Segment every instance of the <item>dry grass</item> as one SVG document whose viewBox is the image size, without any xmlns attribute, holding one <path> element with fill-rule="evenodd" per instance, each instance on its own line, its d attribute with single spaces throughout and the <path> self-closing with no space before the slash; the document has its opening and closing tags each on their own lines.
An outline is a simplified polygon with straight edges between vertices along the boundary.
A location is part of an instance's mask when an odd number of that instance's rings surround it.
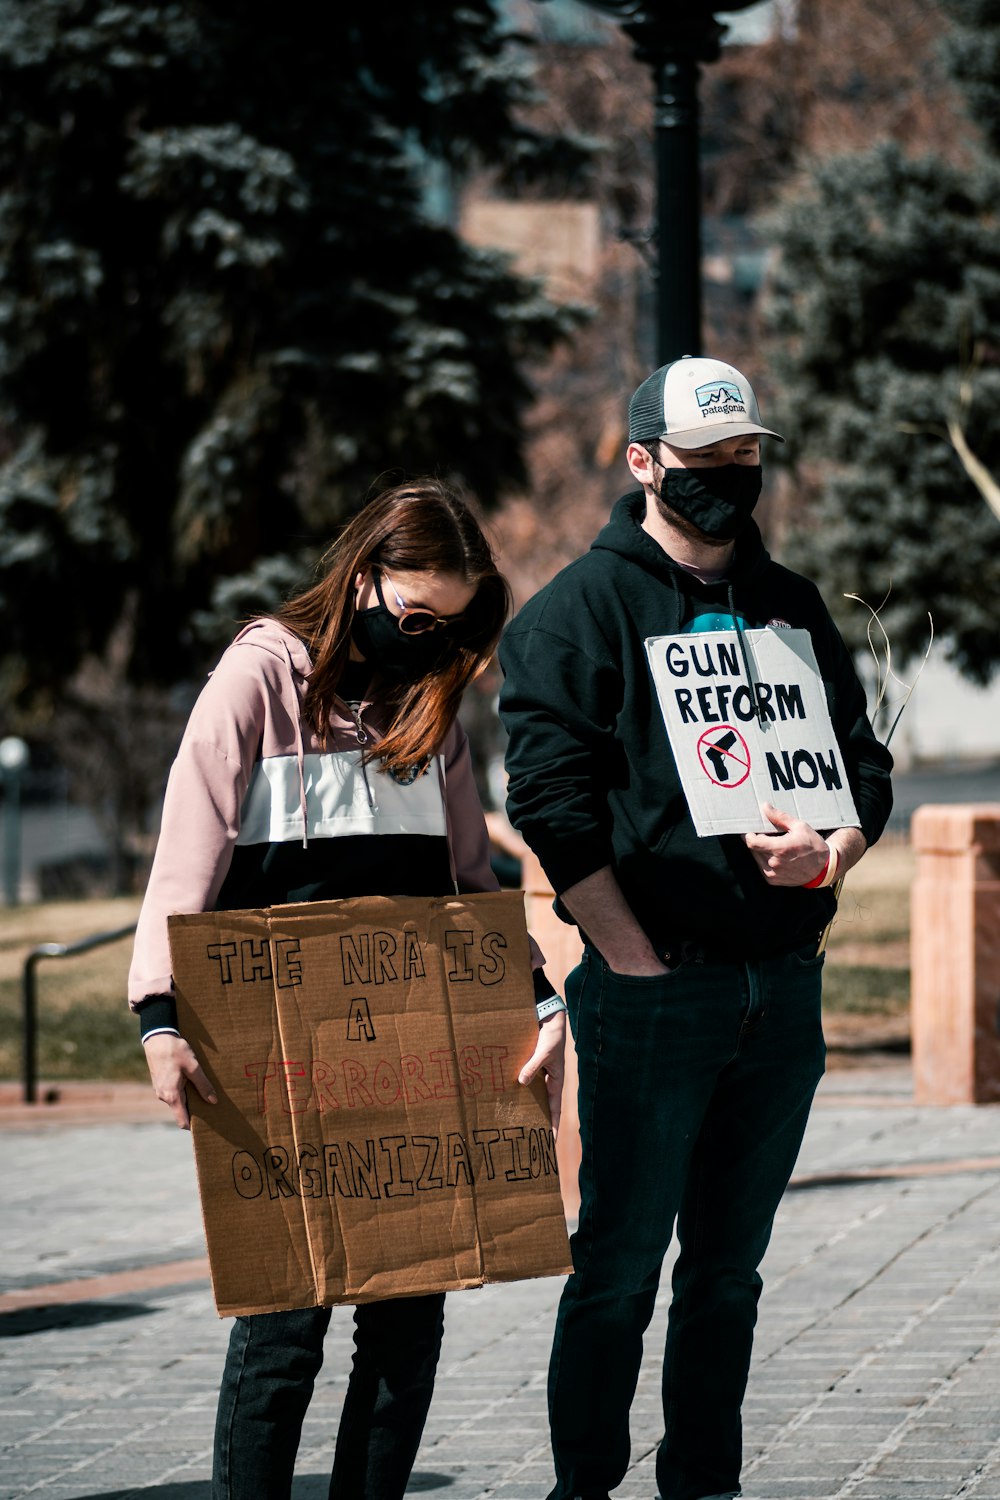
<svg viewBox="0 0 1000 1500">
<path fill-rule="evenodd" d="M 54 1078 L 145 1079 L 145 1063 L 137 1042 L 137 1024 L 127 1011 L 125 996 L 132 942 L 124 939 L 78 956 L 42 960 L 37 967 L 38 1060 L 41 1077 Z M 0 910 L 0 1077 L 15 1078 L 21 1070 L 22 1004 L 22 975 L 25 960 L 33 947 L 46 942 L 70 943 L 93 934 L 126 927 L 135 921 L 140 903 L 135 897 L 114 900 L 62 901 Z"/>
<path fill-rule="evenodd" d="M 19 983 L 24 961 L 29 951 L 37 945 L 49 942 L 69 943 L 98 932 L 120 929 L 135 922 L 140 904 L 137 897 L 115 899 L 47 902 L 10 909 L 0 908 L 0 993 L 5 994 L 11 981 Z M 91 965 L 100 978 L 99 983 L 114 982 L 111 975 L 128 972 L 129 943 L 122 943 L 79 958 L 53 961 L 51 967 L 59 969 L 65 993 L 87 990 L 89 982 L 83 980 L 83 969 Z"/>
<path fill-rule="evenodd" d="M 912 849 L 903 843 L 889 842 L 875 846 L 846 878 L 839 910 L 830 935 L 824 987 L 824 1005 L 828 1014 L 878 1015 L 900 1017 L 908 1012 L 910 983 L 909 954 L 910 890 L 915 864 Z"/>
</svg>

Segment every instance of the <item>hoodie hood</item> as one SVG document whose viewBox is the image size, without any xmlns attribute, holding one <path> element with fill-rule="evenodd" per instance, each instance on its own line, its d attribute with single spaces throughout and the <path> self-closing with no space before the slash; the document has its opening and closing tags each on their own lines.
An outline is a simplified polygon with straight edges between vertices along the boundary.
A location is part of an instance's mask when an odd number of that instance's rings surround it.
<svg viewBox="0 0 1000 1500">
<path fill-rule="evenodd" d="M 642 526 L 646 511 L 646 497 L 641 489 L 627 493 L 616 502 L 608 521 L 591 544 L 591 550 L 612 552 L 635 563 L 661 580 L 683 586 L 685 590 L 703 588 L 688 570 L 678 565 Z M 735 554 L 727 576 L 736 588 L 749 585 L 762 575 L 771 561 L 756 524 L 751 520 L 735 544 Z"/>
<path fill-rule="evenodd" d="M 631 492 L 618 501 L 607 524 L 592 544 L 592 549 L 609 550 L 636 563 L 667 585 L 673 599 L 674 615 L 668 629 L 675 631 L 684 628 L 686 619 L 705 609 L 695 601 L 718 597 L 724 588 L 728 614 L 738 639 L 746 681 L 756 713 L 760 714 L 754 675 L 747 648 L 739 605 L 746 609 L 755 582 L 767 571 L 771 561 L 755 524 L 751 521 L 734 543 L 734 553 L 723 578 L 706 583 L 676 562 L 643 527 L 647 502 L 643 490 Z"/>
<path fill-rule="evenodd" d="M 262 650 L 286 664 L 293 675 L 305 680 L 311 675 L 313 665 L 305 645 L 297 635 L 274 619 L 265 617 L 252 622 L 237 634 L 230 645 L 229 650 L 247 646 Z"/>
</svg>

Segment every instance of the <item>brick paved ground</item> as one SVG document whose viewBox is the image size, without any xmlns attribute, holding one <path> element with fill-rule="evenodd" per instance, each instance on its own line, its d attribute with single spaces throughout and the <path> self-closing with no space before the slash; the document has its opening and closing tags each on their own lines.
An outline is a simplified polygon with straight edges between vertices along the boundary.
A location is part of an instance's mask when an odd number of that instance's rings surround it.
<svg viewBox="0 0 1000 1500">
<path fill-rule="evenodd" d="M 746 1412 L 747 1500 L 1000 1500 L 1000 1110 L 994 1107 L 927 1110 L 911 1105 L 907 1071 L 898 1065 L 832 1074 L 825 1082 L 764 1269 L 765 1291 Z M 140 1493 L 155 1500 L 207 1500 L 215 1395 L 228 1327 L 216 1318 L 203 1274 L 203 1247 L 188 1137 L 139 1113 L 95 1107 L 87 1125 L 69 1110 L 40 1116 L 3 1108 L 6 1147 L 0 1249 L 0 1500 L 106 1500 Z M 410 1492 L 457 1500 L 543 1500 L 550 1478 L 544 1411 L 545 1368 L 558 1285 L 546 1280 L 452 1295 L 439 1386 Z M 327 1362 L 305 1428 L 294 1500 L 322 1500 L 349 1355 L 350 1312 L 337 1309 L 327 1345 Z M 622 1500 L 653 1500 L 653 1452 L 659 1431 L 658 1350 L 662 1343 L 666 1299 L 661 1295 L 634 1411 L 632 1467 L 618 1493 Z"/>
</svg>

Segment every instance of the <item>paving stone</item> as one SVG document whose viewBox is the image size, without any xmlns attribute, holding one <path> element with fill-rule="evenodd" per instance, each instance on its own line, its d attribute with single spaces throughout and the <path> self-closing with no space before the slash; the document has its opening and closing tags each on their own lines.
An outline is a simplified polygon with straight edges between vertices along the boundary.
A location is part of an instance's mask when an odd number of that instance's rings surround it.
<svg viewBox="0 0 1000 1500">
<path fill-rule="evenodd" d="M 969 1160 L 996 1155 L 1000 1116 L 997 1107 L 924 1110 L 912 1105 L 905 1068 L 827 1078 L 813 1114 L 793 1186 L 783 1202 L 763 1271 L 765 1286 L 745 1416 L 745 1495 L 753 1500 L 1000 1500 L 1000 1173 L 967 1169 Z M 152 1500 L 209 1500 L 212 1428 L 229 1324 L 216 1317 L 207 1285 L 191 1284 L 0 1316 L 0 1500 L 107 1500 L 133 1494 Z M 0 1227 L 0 1291 L 116 1273 L 204 1254 L 189 1139 L 171 1126 L 98 1121 L 88 1126 L 19 1128 L 17 1172 Z M 410 1491 L 455 1500 L 542 1500 L 552 1480 L 545 1406 L 546 1369 L 559 1283 L 536 1281 L 450 1296 L 436 1394 Z M 293 1500 L 324 1500 L 350 1360 L 351 1312 L 336 1309 L 317 1390 L 304 1427 Z M 654 1500 L 656 1445 L 660 1436 L 659 1377 L 669 1291 L 669 1263 L 658 1294 L 632 1419 L 633 1460 L 615 1500 Z M 961 1170 L 926 1176 L 851 1178 L 860 1169 L 906 1167 L 954 1162 Z"/>
</svg>

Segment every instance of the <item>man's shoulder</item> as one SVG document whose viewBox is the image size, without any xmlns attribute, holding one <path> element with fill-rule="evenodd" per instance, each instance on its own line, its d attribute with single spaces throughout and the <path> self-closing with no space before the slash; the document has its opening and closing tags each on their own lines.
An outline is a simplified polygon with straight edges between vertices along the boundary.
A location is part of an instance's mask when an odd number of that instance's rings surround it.
<svg viewBox="0 0 1000 1500">
<path fill-rule="evenodd" d="M 816 583 L 808 577 L 770 558 L 761 574 L 758 585 L 765 597 L 794 602 L 803 607 L 826 610 L 821 593 Z"/>
<path fill-rule="evenodd" d="M 611 599 L 621 593 L 622 578 L 629 570 L 628 560 L 608 551 L 590 549 L 563 567 L 520 608 L 508 627 L 508 634 L 523 629 L 549 629 L 557 626 L 559 634 L 572 633 L 573 623 L 582 616 L 601 608 Z"/>
</svg>

